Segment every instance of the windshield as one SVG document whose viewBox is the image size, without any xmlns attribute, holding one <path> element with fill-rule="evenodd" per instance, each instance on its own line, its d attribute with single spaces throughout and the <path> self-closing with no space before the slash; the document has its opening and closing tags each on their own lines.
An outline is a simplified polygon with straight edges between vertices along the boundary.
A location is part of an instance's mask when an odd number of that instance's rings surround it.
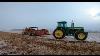
<svg viewBox="0 0 100 56">
<path fill-rule="evenodd" d="M 67 27 L 67 24 L 58 23 L 58 27 Z"/>
</svg>

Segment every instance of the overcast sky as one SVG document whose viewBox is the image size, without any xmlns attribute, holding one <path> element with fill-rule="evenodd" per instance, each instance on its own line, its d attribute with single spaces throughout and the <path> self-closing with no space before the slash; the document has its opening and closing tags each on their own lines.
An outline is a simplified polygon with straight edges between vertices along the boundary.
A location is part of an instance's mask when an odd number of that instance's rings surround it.
<svg viewBox="0 0 100 56">
<path fill-rule="evenodd" d="M 40 28 L 46 28 L 53 29 L 57 26 L 57 22 L 60 21 L 67 21 L 68 25 L 69 27 L 70 25 L 72 20 L 74 20 L 75 24 L 75 26 L 80 26 L 81 28 L 81 26 L 88 30 L 91 30 L 100 31 L 99 28 L 100 30 L 100 2 L 0 2 L 0 28 L 3 29 L 8 29 L 21 28 L 33 26 L 36 26 Z"/>
</svg>

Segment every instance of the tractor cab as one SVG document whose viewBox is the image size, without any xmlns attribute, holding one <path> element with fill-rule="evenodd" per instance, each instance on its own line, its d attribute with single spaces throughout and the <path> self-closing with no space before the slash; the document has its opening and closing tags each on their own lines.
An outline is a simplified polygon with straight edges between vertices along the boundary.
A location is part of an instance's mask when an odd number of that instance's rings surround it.
<svg viewBox="0 0 100 56">
<path fill-rule="evenodd" d="M 62 27 L 63 28 L 67 27 L 67 22 L 66 21 L 62 21 L 60 22 L 56 22 L 58 23 L 58 27 Z"/>
</svg>

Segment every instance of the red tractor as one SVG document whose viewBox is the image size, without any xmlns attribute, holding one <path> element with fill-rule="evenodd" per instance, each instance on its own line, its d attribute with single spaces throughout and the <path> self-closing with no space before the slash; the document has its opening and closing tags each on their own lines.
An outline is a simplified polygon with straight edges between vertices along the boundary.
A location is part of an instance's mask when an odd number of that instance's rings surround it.
<svg viewBox="0 0 100 56">
<path fill-rule="evenodd" d="M 36 36 L 49 35 L 49 31 L 46 29 L 44 29 L 38 30 L 38 27 L 28 27 L 30 28 L 25 28 L 22 33 L 24 35 Z"/>
</svg>

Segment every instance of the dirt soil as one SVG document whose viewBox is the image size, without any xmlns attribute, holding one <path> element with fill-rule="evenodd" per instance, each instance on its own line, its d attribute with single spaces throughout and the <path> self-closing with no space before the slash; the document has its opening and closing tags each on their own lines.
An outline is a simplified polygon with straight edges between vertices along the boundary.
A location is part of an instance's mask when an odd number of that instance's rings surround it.
<svg viewBox="0 0 100 56">
<path fill-rule="evenodd" d="M 43 36 L 41 37 L 37 36 L 33 36 L 23 35 L 15 33 L 4 32 L 0 32 L 0 55 L 100 55 L 100 43 L 93 41 L 95 42 L 81 41 L 67 41 L 52 39 L 44 38 Z"/>
</svg>

